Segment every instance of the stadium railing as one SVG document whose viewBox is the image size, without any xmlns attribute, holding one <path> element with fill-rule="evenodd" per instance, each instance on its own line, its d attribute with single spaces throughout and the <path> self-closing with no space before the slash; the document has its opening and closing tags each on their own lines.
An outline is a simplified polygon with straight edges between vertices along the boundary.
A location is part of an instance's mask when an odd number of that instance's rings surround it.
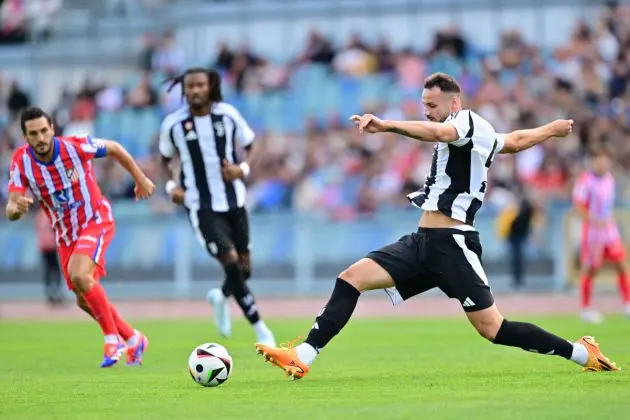
<svg viewBox="0 0 630 420">
<path fill-rule="evenodd" d="M 368 252 L 415 230 L 419 213 L 411 209 L 384 211 L 368 219 L 349 221 L 331 221 L 325 217 L 287 213 L 253 214 L 251 218 L 252 234 L 252 256 L 254 273 L 251 283 L 254 290 L 262 294 L 310 294 L 328 291 L 331 282 L 342 269 Z M 107 254 L 108 278 L 105 284 L 117 295 L 123 297 L 173 297 L 180 298 L 201 297 L 208 286 L 221 283 L 223 276 L 218 265 L 196 241 L 186 219 L 180 214 L 172 216 L 149 215 L 141 205 L 117 203 L 114 208 L 117 219 L 117 234 Z M 0 222 L 0 299 L 23 298 L 41 295 L 39 257 L 32 223 L 24 221 L 19 223 Z M 527 283 L 531 291 L 563 290 L 574 273 L 565 262 L 574 254 L 575 248 L 563 222 L 566 212 L 556 209 L 548 212 L 545 230 L 537 233 L 527 248 Z M 507 291 L 510 287 L 510 268 L 507 245 L 495 235 L 496 211 L 489 209 L 479 214 L 476 224 L 484 245 L 484 264 L 495 291 Z M 625 212 L 626 225 L 630 227 L 630 216 Z"/>
</svg>

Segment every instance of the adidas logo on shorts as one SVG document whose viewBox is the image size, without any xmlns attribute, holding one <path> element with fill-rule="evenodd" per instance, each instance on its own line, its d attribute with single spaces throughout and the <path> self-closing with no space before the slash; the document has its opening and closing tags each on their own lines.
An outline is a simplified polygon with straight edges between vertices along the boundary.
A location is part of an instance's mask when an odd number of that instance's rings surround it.
<svg viewBox="0 0 630 420">
<path fill-rule="evenodd" d="M 475 306 L 475 304 L 470 298 L 466 298 L 462 304 L 463 307 L 471 307 Z"/>
</svg>

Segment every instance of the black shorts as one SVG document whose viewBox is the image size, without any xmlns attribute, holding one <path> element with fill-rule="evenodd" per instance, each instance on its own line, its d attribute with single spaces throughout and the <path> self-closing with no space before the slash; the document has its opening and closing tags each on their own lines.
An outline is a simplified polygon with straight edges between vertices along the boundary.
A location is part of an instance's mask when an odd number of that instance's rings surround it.
<svg viewBox="0 0 630 420">
<path fill-rule="evenodd" d="M 419 228 L 417 232 L 404 236 L 394 243 L 368 254 L 367 258 L 374 260 L 388 272 L 394 280 L 395 288 L 385 289 L 394 304 L 436 287 L 442 290 L 448 297 L 458 299 L 466 312 L 478 311 L 493 306 L 494 300 L 481 262 L 482 250 L 478 232 L 473 230 L 467 231 L 451 228 Z"/>
<path fill-rule="evenodd" d="M 234 249 L 240 254 L 248 253 L 250 249 L 250 241 L 249 226 L 247 210 L 244 208 L 240 208 L 223 212 L 216 212 L 209 209 L 203 209 L 194 211 L 187 208 L 190 223 L 197 238 L 213 257 L 219 257 L 228 252 Z"/>
</svg>

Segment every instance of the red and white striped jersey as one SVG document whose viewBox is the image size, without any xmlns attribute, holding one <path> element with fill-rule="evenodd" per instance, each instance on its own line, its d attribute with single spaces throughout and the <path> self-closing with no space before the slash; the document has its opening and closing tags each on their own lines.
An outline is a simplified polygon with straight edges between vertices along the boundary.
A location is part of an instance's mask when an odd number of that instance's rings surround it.
<svg viewBox="0 0 630 420">
<path fill-rule="evenodd" d="M 584 206 L 587 210 L 591 219 L 602 222 L 602 226 L 597 226 L 589 222 L 585 221 L 583 225 L 583 241 L 600 244 L 611 243 L 620 240 L 620 234 L 614 219 L 615 187 L 615 180 L 611 174 L 599 176 L 590 171 L 586 171 L 579 176 L 574 186 L 573 193 L 573 199 L 574 203 Z"/>
<path fill-rule="evenodd" d="M 81 230 L 93 219 L 98 223 L 113 222 L 111 207 L 101 191 L 96 181 L 92 166 L 92 159 L 106 156 L 106 149 L 105 145 L 89 137 L 54 137 L 54 153 L 50 162 L 43 162 L 37 159 L 32 148 L 28 144 L 16 149 L 12 160 L 8 191 L 22 193 L 29 189 L 41 204 L 56 234 L 57 246 L 69 246 L 78 239 Z"/>
</svg>

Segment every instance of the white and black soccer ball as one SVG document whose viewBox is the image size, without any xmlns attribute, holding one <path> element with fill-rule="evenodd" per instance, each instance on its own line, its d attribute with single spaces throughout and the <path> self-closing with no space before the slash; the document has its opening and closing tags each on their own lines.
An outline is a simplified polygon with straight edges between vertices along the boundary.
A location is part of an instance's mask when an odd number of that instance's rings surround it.
<svg viewBox="0 0 630 420">
<path fill-rule="evenodd" d="M 228 380 L 233 368 L 233 361 L 226 348 L 216 343 L 206 343 L 196 347 L 191 354 L 188 362 L 190 375 L 195 382 L 205 387 L 216 387 Z"/>
</svg>

